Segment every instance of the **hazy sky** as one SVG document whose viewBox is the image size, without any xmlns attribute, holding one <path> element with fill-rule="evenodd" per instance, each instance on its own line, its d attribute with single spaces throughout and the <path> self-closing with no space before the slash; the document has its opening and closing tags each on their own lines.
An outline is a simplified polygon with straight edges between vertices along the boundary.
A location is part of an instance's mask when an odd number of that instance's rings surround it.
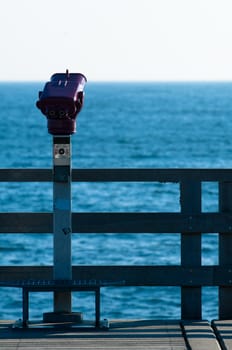
<svg viewBox="0 0 232 350">
<path fill-rule="evenodd" d="M 1 51 L 0 80 L 46 80 L 55 72 L 62 72 L 67 68 L 72 72 L 83 72 L 90 81 L 123 80 L 150 80 L 154 81 L 171 80 L 232 80 L 232 0 L 38 0 L 0 0 L 0 19 Z"/>
</svg>

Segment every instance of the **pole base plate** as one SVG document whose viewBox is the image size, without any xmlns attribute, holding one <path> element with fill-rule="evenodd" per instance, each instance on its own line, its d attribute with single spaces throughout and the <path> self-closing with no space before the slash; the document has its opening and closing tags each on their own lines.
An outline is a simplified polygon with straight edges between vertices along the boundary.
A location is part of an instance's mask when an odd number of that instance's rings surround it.
<svg viewBox="0 0 232 350">
<path fill-rule="evenodd" d="M 80 323 L 83 321 L 83 314 L 80 312 L 49 312 L 43 314 L 43 322 L 46 323 L 59 323 L 63 322 Z"/>
</svg>

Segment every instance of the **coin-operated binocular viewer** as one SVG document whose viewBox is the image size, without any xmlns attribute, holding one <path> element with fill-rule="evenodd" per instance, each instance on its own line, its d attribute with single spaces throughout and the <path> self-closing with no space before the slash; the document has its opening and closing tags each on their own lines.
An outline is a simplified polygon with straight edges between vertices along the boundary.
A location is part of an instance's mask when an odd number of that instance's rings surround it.
<svg viewBox="0 0 232 350">
<path fill-rule="evenodd" d="M 39 92 L 39 99 L 36 104 L 41 111 L 47 118 L 49 133 L 53 135 L 70 135 L 76 132 L 76 118 L 82 107 L 84 98 L 84 86 L 87 80 L 83 74 L 77 73 L 69 73 L 67 70 L 66 73 L 57 73 L 51 76 L 51 81 L 46 83 L 44 90 Z"/>
<path fill-rule="evenodd" d="M 44 90 L 39 92 L 39 99 L 36 104 L 41 111 L 47 118 L 48 132 L 53 135 L 53 221 L 54 245 L 53 249 L 54 259 L 53 276 L 54 280 L 72 280 L 71 236 L 72 230 L 71 191 L 71 149 L 70 136 L 76 132 L 76 118 L 83 105 L 84 95 L 84 86 L 87 81 L 84 75 L 79 73 L 69 73 L 67 69 L 66 73 L 57 73 L 52 76 L 50 81 L 45 84 Z M 47 322 L 57 322 L 65 320 L 69 317 L 73 320 L 76 316 L 72 313 L 71 298 L 71 291 L 61 291 L 54 291 L 54 312 L 45 314 L 43 319 Z"/>
</svg>

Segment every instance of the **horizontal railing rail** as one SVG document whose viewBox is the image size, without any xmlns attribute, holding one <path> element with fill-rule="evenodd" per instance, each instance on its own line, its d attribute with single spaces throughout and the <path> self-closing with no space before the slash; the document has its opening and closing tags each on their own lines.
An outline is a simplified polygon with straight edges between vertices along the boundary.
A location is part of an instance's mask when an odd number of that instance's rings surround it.
<svg viewBox="0 0 232 350">
<path fill-rule="evenodd" d="M 167 213 L 110 213 L 72 213 L 72 229 L 73 233 L 159 233 L 179 233 L 183 232 L 188 233 L 198 232 L 205 233 L 232 232 L 232 213 L 205 213 L 197 214 Z M 53 213 L 0 213 L 0 233 L 52 233 L 52 228 Z"/>
<path fill-rule="evenodd" d="M 202 319 L 202 293 L 201 286 L 219 286 L 219 319 L 232 318 L 232 177 L 232 169 L 72 169 L 72 182 L 144 182 L 179 183 L 180 189 L 180 212 L 174 212 L 83 212 L 72 213 L 72 224 L 73 232 L 78 234 L 89 233 L 101 234 L 106 233 L 116 233 L 120 234 L 135 233 L 167 233 L 180 234 L 181 239 L 180 266 L 73 266 L 73 279 L 88 281 L 93 279 L 100 280 L 124 281 L 123 286 L 181 286 L 181 315 L 183 319 Z M 22 233 L 26 234 L 37 233 L 44 234 L 53 232 L 53 213 L 9 213 L 0 213 L 0 233 L 4 234 L 15 233 Z M 9 281 L 32 279 L 45 280 L 52 279 L 52 266 L 0 266 L 0 286 Z M 0 182 L 52 182 L 54 177 L 51 169 L 0 169 Z M 219 237 L 218 253 L 219 259 L 219 265 L 202 266 L 201 261 L 202 256 L 201 239 L 201 233 L 218 233 Z M 218 184 L 218 196 L 219 210 L 215 212 L 202 212 L 202 192 L 201 188 L 203 182 L 213 182 Z"/>
<path fill-rule="evenodd" d="M 189 168 L 183 169 L 168 168 L 162 169 L 138 169 L 134 168 L 109 169 L 105 168 L 101 169 L 72 169 L 72 181 L 75 182 L 173 182 L 175 183 L 187 180 L 187 181 L 191 180 L 203 182 L 223 182 L 232 181 L 232 169 L 193 169 Z M 0 169 L 0 182 L 53 182 L 53 173 L 52 169 L 29 169 L 31 168 L 24 169 L 17 168 L 13 169 Z"/>
<path fill-rule="evenodd" d="M 149 265 L 143 266 L 138 265 L 134 266 L 130 265 L 112 266 L 101 265 L 97 266 L 89 265 L 85 265 L 81 266 L 73 266 L 73 280 L 90 281 L 94 280 L 99 281 L 107 281 L 109 280 L 113 282 L 124 281 L 123 286 L 185 286 L 189 287 L 198 286 L 221 286 L 232 287 L 232 271 L 231 267 L 210 266 L 189 267 L 169 265 L 167 266 Z M 53 279 L 52 266 L 0 266 L 0 287 L 3 282 L 9 282 L 23 280 L 46 280 Z"/>
</svg>

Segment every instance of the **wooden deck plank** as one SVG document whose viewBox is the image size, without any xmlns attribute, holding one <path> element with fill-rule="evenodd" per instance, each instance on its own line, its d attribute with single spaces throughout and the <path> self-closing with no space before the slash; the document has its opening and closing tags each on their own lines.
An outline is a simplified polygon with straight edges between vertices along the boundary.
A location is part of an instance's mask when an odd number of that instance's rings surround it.
<svg viewBox="0 0 232 350">
<path fill-rule="evenodd" d="M 70 350 L 68 349 L 91 350 L 98 349 L 125 350 L 129 349 L 140 350 L 148 349 L 163 350 L 187 350 L 186 344 L 182 334 L 182 330 L 179 321 L 149 321 L 114 321 L 110 323 L 110 327 L 109 331 L 101 330 L 49 329 L 45 328 L 13 329 L 9 328 L 10 321 L 1 321 L 0 326 L 0 349 L 3 350 L 29 349 L 31 350 L 60 349 Z"/>
<path fill-rule="evenodd" d="M 183 328 L 183 332 L 189 346 L 191 350 L 217 350 L 221 349 L 221 348 L 213 331 L 208 321 L 182 321 L 181 323 Z"/>
<path fill-rule="evenodd" d="M 232 350 L 232 320 L 221 320 L 217 321 L 213 321 L 212 323 L 212 327 L 213 327 L 221 346 L 221 349 L 224 350 Z"/>
</svg>

